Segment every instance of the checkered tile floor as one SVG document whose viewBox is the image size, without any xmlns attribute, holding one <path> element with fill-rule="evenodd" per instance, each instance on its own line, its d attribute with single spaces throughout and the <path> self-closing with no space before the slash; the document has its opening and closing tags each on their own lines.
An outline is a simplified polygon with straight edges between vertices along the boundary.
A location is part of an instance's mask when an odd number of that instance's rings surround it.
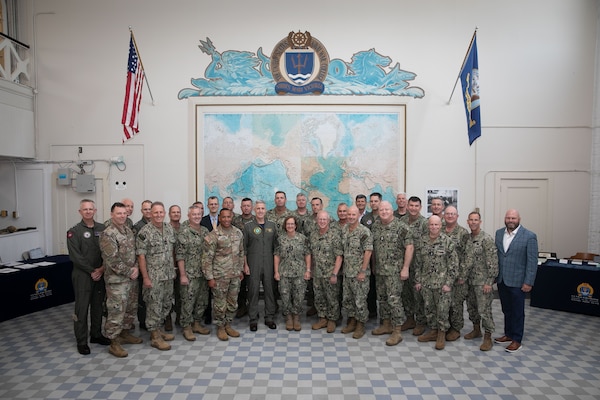
<svg viewBox="0 0 600 400">
<path fill-rule="evenodd" d="M 270 330 L 260 323 L 257 333 L 249 332 L 246 317 L 233 323 L 243 336 L 220 343 L 213 331 L 210 337 L 200 336 L 196 342 L 185 342 L 178 327 L 171 351 L 162 352 L 150 347 L 148 332 L 141 332 L 145 344 L 126 346 L 130 357 L 118 359 L 108 354 L 106 347 L 92 344 L 92 355 L 82 356 L 77 353 L 70 320 L 71 304 L 0 323 L 0 399 L 324 399 L 596 399 L 600 398 L 600 318 L 530 307 L 526 309 L 526 329 L 523 350 L 511 355 L 498 344 L 488 353 L 479 351 L 480 340 L 468 341 L 463 339 L 447 344 L 444 351 L 433 350 L 433 343 L 420 343 L 409 332 L 398 346 L 388 348 L 384 343 L 387 338 L 368 335 L 357 341 L 337 331 L 333 334 L 309 330 L 315 319 L 304 318 L 302 332 L 286 332 L 279 317 L 277 330 Z M 494 300 L 494 312 L 498 334 L 502 334 L 502 317 L 499 300 Z M 377 321 L 371 320 L 367 327 L 373 329 Z M 467 320 L 463 334 L 472 328 Z"/>
</svg>

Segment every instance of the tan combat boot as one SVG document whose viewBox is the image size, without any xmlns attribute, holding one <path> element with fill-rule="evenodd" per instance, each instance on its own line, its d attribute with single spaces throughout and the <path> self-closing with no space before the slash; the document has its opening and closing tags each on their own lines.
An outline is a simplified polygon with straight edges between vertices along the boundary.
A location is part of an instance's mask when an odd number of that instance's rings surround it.
<svg viewBox="0 0 600 400">
<path fill-rule="evenodd" d="M 411 316 L 406 319 L 406 320 L 401 326 L 401 331 L 404 331 L 415 328 L 416 327 L 416 323 L 413 317 Z"/>
<path fill-rule="evenodd" d="M 393 330 L 391 335 L 386 342 L 386 345 L 391 346 L 398 345 L 396 344 L 400 343 L 403 339 L 401 335 L 401 326 L 394 326 Z"/>
<path fill-rule="evenodd" d="M 209 328 L 204 326 L 198 321 L 194 321 L 193 325 L 192 326 L 192 332 L 197 333 L 202 335 L 206 335 L 210 334 L 210 330 Z"/>
<path fill-rule="evenodd" d="M 450 328 L 446 333 L 445 340 L 451 342 L 449 341 L 454 341 L 460 338 L 460 332 L 457 330 L 453 328 Z"/>
<path fill-rule="evenodd" d="M 328 323 L 327 319 L 323 318 L 319 318 L 319 320 L 315 323 L 312 326 L 312 330 L 318 330 L 324 328 L 326 328 Z"/>
<path fill-rule="evenodd" d="M 297 314 L 293 314 L 293 318 L 292 316 L 293 322 L 293 329 L 296 331 L 301 331 L 301 329 L 300 316 Z"/>
<path fill-rule="evenodd" d="M 139 344 L 143 342 L 143 339 L 132 334 L 131 334 L 129 330 L 125 329 L 123 329 L 120 333 L 119 335 L 120 343 L 125 344 Z"/>
<path fill-rule="evenodd" d="M 436 341 L 437 339 L 438 333 L 438 329 L 431 329 L 429 332 L 421 334 L 417 339 L 419 342 L 423 342 Z"/>
<path fill-rule="evenodd" d="M 227 333 L 225 329 L 225 326 L 221 325 L 222 326 L 218 326 L 217 331 L 217 336 L 219 340 L 224 341 L 228 341 L 228 337 Z"/>
<path fill-rule="evenodd" d="M 170 350 L 171 346 L 164 341 L 160 331 L 158 330 L 154 330 L 152 331 L 151 332 L 151 346 L 156 348 L 159 350 L 163 351 Z"/>
<path fill-rule="evenodd" d="M 160 330 L 158 330 L 161 336 L 164 341 L 173 341 L 175 337 L 174 336 L 173 334 L 163 332 L 163 331 L 159 329 Z"/>
<path fill-rule="evenodd" d="M 363 322 L 357 321 L 356 323 L 356 327 L 355 329 L 352 337 L 355 339 L 359 339 L 363 337 L 365 333 L 365 327 Z"/>
<path fill-rule="evenodd" d="M 436 341 L 435 348 L 437 350 L 443 350 L 445 347 L 445 342 L 446 332 L 442 330 L 439 330 L 438 333 Z"/>
<path fill-rule="evenodd" d="M 291 331 L 294 329 L 293 320 L 292 315 L 291 314 L 287 314 L 286 317 L 286 322 L 285 324 L 286 330 Z"/>
<path fill-rule="evenodd" d="M 225 326 L 225 330 L 228 336 L 235 337 L 239 337 L 240 335 L 240 333 L 233 328 L 228 322 Z"/>
<path fill-rule="evenodd" d="M 473 339 L 477 338 L 482 337 L 481 328 L 480 329 L 480 324 L 477 324 L 473 326 L 473 330 L 470 332 L 464 335 L 464 339 L 470 340 Z"/>
<path fill-rule="evenodd" d="M 330 320 L 329 320 L 327 322 L 327 333 L 331 333 L 335 332 L 336 328 L 336 321 Z"/>
<path fill-rule="evenodd" d="M 119 338 L 111 339 L 111 343 L 108 349 L 108 352 L 116 357 L 121 358 L 127 357 L 128 355 L 127 351 L 124 350 L 121 345 Z"/>
<path fill-rule="evenodd" d="M 491 332 L 485 332 L 484 338 L 480 348 L 481 351 L 488 351 L 492 349 L 493 345 L 493 343 L 491 337 Z"/>
<path fill-rule="evenodd" d="M 418 324 L 414 327 L 412 334 L 414 336 L 418 336 L 422 335 L 425 331 L 427 326 Z"/>
<path fill-rule="evenodd" d="M 346 327 L 345 327 L 340 331 L 343 333 L 350 333 L 355 331 L 357 324 L 357 322 L 355 318 L 353 317 L 349 317 L 347 323 Z"/>
<path fill-rule="evenodd" d="M 379 335 L 388 334 L 392 333 L 393 330 L 390 319 L 384 319 L 379 327 L 375 328 L 371 333 L 373 334 L 371 335 Z"/>
<path fill-rule="evenodd" d="M 195 341 L 196 339 L 195 335 L 193 333 L 191 326 L 188 326 L 183 328 L 183 332 L 182 333 L 184 338 L 188 341 Z"/>
</svg>

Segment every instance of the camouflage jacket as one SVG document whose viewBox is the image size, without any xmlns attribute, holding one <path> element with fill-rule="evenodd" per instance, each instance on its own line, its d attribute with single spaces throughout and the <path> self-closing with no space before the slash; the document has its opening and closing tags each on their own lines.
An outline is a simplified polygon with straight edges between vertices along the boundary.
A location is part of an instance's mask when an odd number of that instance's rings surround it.
<svg viewBox="0 0 600 400">
<path fill-rule="evenodd" d="M 442 233 L 432 242 L 428 235 L 424 235 L 415 241 L 415 256 L 416 260 L 415 282 L 422 284 L 425 287 L 433 289 L 440 288 L 445 285 L 452 287 L 457 277 L 458 260 L 458 256 L 455 250 L 455 244 L 449 237 Z"/>
<path fill-rule="evenodd" d="M 203 244 L 202 267 L 204 275 L 207 280 L 220 279 L 229 279 L 243 274 L 244 256 L 243 235 L 241 231 L 233 226 L 227 230 L 223 228 L 219 225 L 205 236 Z"/>
<path fill-rule="evenodd" d="M 209 233 L 208 229 L 206 227 L 199 225 L 199 231 L 194 229 L 188 224 L 184 227 L 182 227 L 177 237 L 175 252 L 177 261 L 183 260 L 185 271 L 188 277 L 193 278 L 199 278 L 204 276 L 202 270 L 202 250 L 205 236 Z"/>
<path fill-rule="evenodd" d="M 136 239 L 136 255 L 144 255 L 146 262 L 146 270 L 151 281 L 160 281 L 171 280 L 175 278 L 174 259 L 174 249 L 176 238 L 174 231 L 171 225 L 163 222 L 162 227 L 162 231 L 150 223 L 143 226 L 138 233 Z"/>
<path fill-rule="evenodd" d="M 407 236 L 410 228 L 406 224 L 395 218 L 389 223 L 384 225 L 379 217 L 372 225 L 371 232 L 373 239 L 373 257 L 375 265 L 375 275 L 387 276 L 399 274 L 404 262 L 404 256 Z M 412 244 L 412 237 L 409 244 Z"/>
<path fill-rule="evenodd" d="M 345 277 L 355 278 L 361 270 L 363 263 L 365 251 L 373 251 L 373 239 L 369 228 L 359 223 L 356 228 L 352 231 L 349 230 L 349 226 L 345 225 L 342 229 L 342 240 L 344 255 L 343 268 Z M 370 275 L 370 267 L 365 272 L 366 277 Z"/>
<path fill-rule="evenodd" d="M 333 272 L 337 256 L 343 256 L 343 248 L 339 229 L 333 228 L 331 225 L 323 235 L 317 230 L 312 232 L 309 239 L 312 257 L 311 257 L 313 276 L 317 278 L 321 278 L 330 277 Z"/>
<path fill-rule="evenodd" d="M 106 283 L 121 283 L 129 281 L 133 268 L 138 266 L 135 249 L 135 237 L 133 231 L 125 224 L 120 230 L 116 225 L 112 224 L 105 229 L 100 237 L 100 247 L 105 268 L 104 275 Z"/>
<path fill-rule="evenodd" d="M 498 274 L 498 259 L 497 250 L 494 239 L 491 235 L 481 230 L 478 235 L 474 237 L 468 235 L 465 248 L 465 272 L 467 282 L 471 285 L 492 285 Z"/>
<path fill-rule="evenodd" d="M 300 233 L 296 233 L 292 238 L 285 234 L 278 236 L 278 244 L 273 255 L 279 256 L 280 260 L 278 270 L 281 277 L 303 277 L 307 268 L 305 256 L 310 253 L 310 247 L 307 237 Z"/>
</svg>

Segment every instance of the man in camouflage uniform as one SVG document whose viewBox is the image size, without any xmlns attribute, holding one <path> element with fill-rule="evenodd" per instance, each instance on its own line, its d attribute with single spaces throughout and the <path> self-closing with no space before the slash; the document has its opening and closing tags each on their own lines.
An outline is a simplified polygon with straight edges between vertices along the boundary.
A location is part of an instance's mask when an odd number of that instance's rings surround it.
<svg viewBox="0 0 600 400">
<path fill-rule="evenodd" d="M 163 332 L 160 328 L 164 322 L 173 305 L 173 281 L 175 277 L 174 260 L 174 247 L 176 239 L 172 226 L 164 221 L 165 215 L 165 209 L 162 202 L 154 202 L 151 207 L 151 221 L 138 232 L 136 240 L 136 252 L 143 281 L 142 293 L 146 306 L 146 326 L 151 334 L 151 346 L 161 350 L 170 350 L 171 346 L 164 341 L 172 341 L 175 336 Z"/>
<path fill-rule="evenodd" d="M 307 220 L 311 219 L 312 215 L 307 208 L 307 196 L 303 193 L 298 193 L 296 196 L 296 201 L 297 209 L 292 212 L 292 214 L 296 219 L 298 223 L 298 232 L 303 234 L 308 235 L 308 232 L 305 232 L 305 225 Z"/>
<path fill-rule="evenodd" d="M 412 335 L 418 336 L 424 333 L 427 325 L 424 309 L 423 295 L 415 290 L 415 280 L 416 260 L 408 250 L 404 259 L 411 258 L 409 277 L 408 281 L 403 281 L 402 301 L 407 317 L 406 322 L 401 326 L 401 330 L 404 331 L 414 328 Z M 410 229 L 410 233 L 413 238 L 413 243 L 415 238 L 428 234 L 427 219 L 421 215 L 422 202 L 420 198 L 416 196 L 411 196 L 408 201 L 407 210 L 407 214 L 400 219 L 408 225 Z"/>
<path fill-rule="evenodd" d="M 464 325 L 463 306 L 467 293 L 466 275 L 464 261 L 464 255 L 465 245 L 469 235 L 468 231 L 458 223 L 458 210 L 453 206 L 448 206 L 444 211 L 444 220 L 446 223 L 443 229 L 444 234 L 453 240 L 459 261 L 456 281 L 455 281 L 452 292 L 452 301 L 450 309 L 450 328 L 446 333 L 446 341 L 456 341 L 460 336 L 460 332 Z"/>
<path fill-rule="evenodd" d="M 353 339 L 360 339 L 365 334 L 365 324 L 368 320 L 369 314 L 367 303 L 367 298 L 369 290 L 370 262 L 373 246 L 373 242 L 370 230 L 363 225 L 359 223 L 359 210 L 355 205 L 348 208 L 348 223 L 343 227 L 342 232 L 344 281 L 343 294 L 343 307 L 347 310 L 348 319 L 347 326 L 342 329 L 341 333 L 348 333 L 353 332 Z"/>
<path fill-rule="evenodd" d="M 491 235 L 481 230 L 481 215 L 477 212 L 471 212 L 467 220 L 471 233 L 468 237 L 465 248 L 465 269 L 466 283 L 468 287 L 467 306 L 469 317 L 473 322 L 474 327 L 473 331 L 465 335 L 465 339 L 472 339 L 481 336 L 480 325 L 480 320 L 485 332 L 480 351 L 488 351 L 493 347 L 491 336 L 495 329 L 492 313 L 492 305 L 493 295 L 492 286 L 498 274 L 498 259 L 497 250 L 494 239 Z"/>
<path fill-rule="evenodd" d="M 242 232 L 245 224 L 255 221 L 255 217 L 252 213 L 253 207 L 253 200 L 247 197 L 242 199 L 241 206 L 242 213 L 234 216 L 232 224 Z M 236 313 L 236 318 L 240 318 L 244 316 L 248 313 L 248 280 L 245 274 L 241 283 L 238 298 L 238 309 Z"/>
<path fill-rule="evenodd" d="M 126 208 L 127 214 L 127 218 L 125 224 L 131 229 L 133 229 L 133 222 L 130 217 L 133 213 L 134 207 L 134 203 L 131 199 L 127 198 L 125 198 L 121 200 L 121 204 L 124 204 Z M 105 228 L 109 226 L 112 222 L 112 218 L 109 218 L 104 222 Z"/>
<path fill-rule="evenodd" d="M 142 343 L 142 339 L 131 334 L 129 329 L 133 329 L 138 300 L 138 280 L 139 270 L 135 252 L 135 237 L 132 230 L 127 226 L 127 210 L 125 204 L 117 202 L 111 208 L 111 223 L 105 230 L 100 238 L 100 246 L 105 268 L 107 318 L 105 324 L 105 334 L 112 341 L 108 351 L 116 357 L 125 357 L 129 354 L 121 347 L 122 343 L 137 344 Z"/>
<path fill-rule="evenodd" d="M 309 240 L 312 253 L 312 263 L 314 294 L 314 304 L 316 308 L 319 319 L 312 327 L 313 331 L 327 327 L 327 333 L 333 333 L 336 328 L 336 322 L 340 316 L 340 304 L 339 300 L 340 292 L 340 285 L 338 282 L 338 275 L 340 271 L 343 259 L 343 249 L 339 230 L 330 227 L 330 218 L 328 213 L 324 211 L 320 211 L 317 216 L 317 222 L 318 230 L 314 230 L 310 235 Z"/>
<path fill-rule="evenodd" d="M 243 278 L 244 252 L 242 232 L 232 225 L 233 211 L 226 209 L 222 209 L 219 213 L 219 225 L 205 237 L 203 245 L 202 266 L 203 273 L 213 294 L 213 316 L 217 329 L 217 337 L 223 341 L 228 340 L 228 336 L 239 337 L 239 332 L 233 329 L 230 324 L 234 318 L 237 308 L 237 301 L 240 283 Z"/>
<path fill-rule="evenodd" d="M 138 308 L 137 312 L 138 320 L 141 329 L 147 329 L 146 324 L 146 305 L 143 296 L 143 278 L 140 272 L 138 279 Z M 136 237 L 142 227 L 149 223 L 152 217 L 151 207 L 153 202 L 149 200 L 144 200 L 141 205 L 142 218 L 134 224 L 132 229 Z"/>
<path fill-rule="evenodd" d="M 394 216 L 391 203 L 385 200 L 379 204 L 379 217 L 373 224 L 371 230 L 373 241 L 373 260 L 379 306 L 380 317 L 382 321 L 381 325 L 372 331 L 373 335 L 391 334 L 385 344 L 389 346 L 396 345 L 402 341 L 401 326 L 405 321 L 406 317 L 402 303 L 402 281 L 409 280 L 409 261 L 405 262 L 404 254 L 407 247 L 413 248 L 412 235 L 406 240 L 410 228 Z"/>
<path fill-rule="evenodd" d="M 75 298 L 75 304 L 73 316 L 74 333 L 76 338 L 78 352 L 83 355 L 91 354 L 88 344 L 88 333 L 91 337 L 89 342 L 104 345 L 110 345 L 110 340 L 103 336 L 101 331 L 103 307 L 103 303 L 105 298 L 104 267 L 99 245 L 99 237 L 104 229 L 104 225 L 95 221 L 96 207 L 94 201 L 89 199 L 82 199 L 80 203 L 79 213 L 83 219 L 67 231 L 67 244 L 70 259 L 73 263 L 72 282 Z M 90 326 L 88 331 L 88 309 L 90 316 Z"/>
<path fill-rule="evenodd" d="M 181 306 L 179 320 L 182 327 L 184 338 L 189 341 L 195 341 L 194 332 L 207 336 L 211 331 L 200 323 L 203 321 L 205 311 L 208 305 L 209 291 L 207 282 L 202 272 L 202 247 L 205 236 L 209 233 L 206 227 L 199 225 L 202 217 L 200 206 L 191 206 L 188 210 L 188 223 L 182 228 L 177 236 L 176 249 L 176 257 L 179 274 L 179 290 Z"/>
<path fill-rule="evenodd" d="M 286 207 L 286 202 L 287 200 L 286 193 L 282 191 L 277 191 L 275 194 L 275 208 L 267 211 L 266 215 L 266 219 L 275 223 L 278 229 L 277 233 L 281 234 L 285 233 L 285 228 L 283 225 L 283 220 L 288 216 L 293 215 L 293 212 Z"/>
<path fill-rule="evenodd" d="M 449 326 L 449 312 L 452 296 L 452 286 L 455 282 L 458 265 L 458 256 L 456 252 L 454 243 L 451 239 L 441 232 L 442 228 L 441 218 L 433 214 L 428 221 L 429 234 L 416 239 L 414 243 L 417 269 L 415 275 L 415 289 L 423 294 L 426 315 L 430 331 L 417 337 L 419 342 L 436 341 L 435 349 L 442 350 L 445 346 L 445 334 Z"/>
</svg>

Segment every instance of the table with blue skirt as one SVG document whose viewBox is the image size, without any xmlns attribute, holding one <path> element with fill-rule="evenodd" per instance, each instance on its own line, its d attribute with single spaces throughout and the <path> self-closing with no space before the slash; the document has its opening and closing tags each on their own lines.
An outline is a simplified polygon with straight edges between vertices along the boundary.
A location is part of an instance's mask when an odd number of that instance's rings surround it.
<svg viewBox="0 0 600 400">
<path fill-rule="evenodd" d="M 43 262 L 54 264 L 27 269 L 21 269 L 16 272 L 4 273 L 0 274 L 0 314 L 0 322 L 74 301 L 74 294 L 72 286 L 71 275 L 73 267 L 68 255 L 58 255 L 22 262 L 28 264 Z"/>
<path fill-rule="evenodd" d="M 592 263 L 582 262 L 574 263 L 570 260 L 563 262 L 556 260 L 548 260 L 538 266 L 535 283 L 531 295 L 530 306 L 590 315 L 600 316 L 600 267 Z"/>
</svg>

